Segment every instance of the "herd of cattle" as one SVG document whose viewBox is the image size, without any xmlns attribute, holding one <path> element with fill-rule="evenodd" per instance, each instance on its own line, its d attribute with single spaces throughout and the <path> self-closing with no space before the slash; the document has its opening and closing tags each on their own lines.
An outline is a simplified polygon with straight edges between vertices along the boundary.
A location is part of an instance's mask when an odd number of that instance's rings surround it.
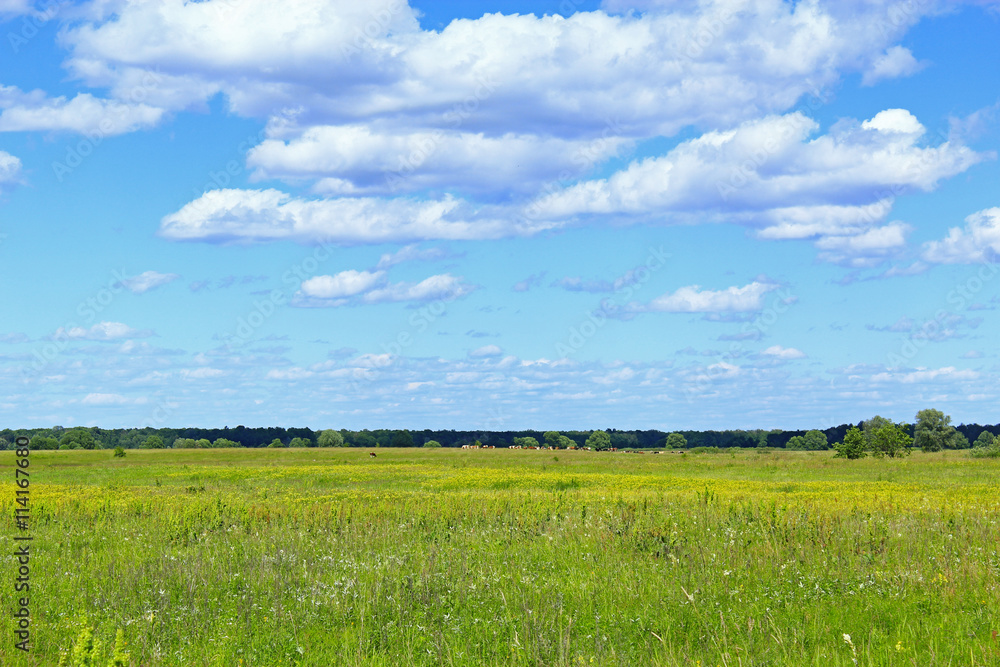
<svg viewBox="0 0 1000 667">
<path fill-rule="evenodd" d="M 679 454 L 684 453 L 683 450 L 661 451 L 655 451 L 651 452 L 635 450 L 620 450 L 625 453 L 644 454 Z M 560 449 L 552 446 L 530 446 L 530 447 L 510 445 L 508 449 L 554 450 Z M 494 445 L 471 445 L 467 444 L 460 447 L 463 449 L 495 449 Z M 592 451 L 592 447 L 569 447 L 570 450 L 585 450 Z M 376 458 L 377 454 L 374 452 L 369 452 L 370 458 Z M 613 447 L 606 451 L 618 452 L 618 448 Z"/>
<path fill-rule="evenodd" d="M 678 454 L 683 453 L 683 450 L 661 451 L 653 451 L 627 450 L 621 450 L 625 453 L 644 454 Z M 508 449 L 554 450 L 562 449 L 552 446 L 535 446 L 509 445 Z M 481 445 L 467 444 L 460 447 L 463 449 L 495 449 L 494 445 Z M 593 451 L 592 447 L 568 447 L 569 450 L 582 450 Z M 619 449 L 614 446 L 605 451 L 617 452 Z"/>
</svg>

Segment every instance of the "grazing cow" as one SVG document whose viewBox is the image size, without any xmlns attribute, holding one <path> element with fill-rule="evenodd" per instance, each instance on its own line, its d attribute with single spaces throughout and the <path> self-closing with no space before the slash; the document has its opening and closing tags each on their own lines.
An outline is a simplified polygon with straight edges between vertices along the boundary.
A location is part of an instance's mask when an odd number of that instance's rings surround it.
<svg viewBox="0 0 1000 667">
<path fill-rule="evenodd" d="M 370 452 L 369 454 L 370 458 L 376 458 L 377 456 L 378 455 L 374 452 Z"/>
</svg>

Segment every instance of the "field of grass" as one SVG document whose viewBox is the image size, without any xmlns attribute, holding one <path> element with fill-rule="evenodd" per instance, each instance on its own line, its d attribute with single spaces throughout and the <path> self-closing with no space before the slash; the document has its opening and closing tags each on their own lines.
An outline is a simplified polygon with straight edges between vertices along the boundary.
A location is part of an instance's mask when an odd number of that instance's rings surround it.
<svg viewBox="0 0 1000 667">
<path fill-rule="evenodd" d="M 276 665 L 665 665 L 746 667 L 784 665 L 1000 665 L 1000 460 L 967 458 L 966 453 L 916 454 L 904 460 L 838 460 L 829 452 L 742 452 L 661 456 L 577 451 L 380 449 L 375 460 L 365 450 L 333 449 L 265 450 L 134 450 L 116 460 L 109 451 L 48 451 L 31 453 L 33 643 L 28 657 L 13 648 L 14 560 L 7 558 L 0 665 L 55 665 L 86 627 L 105 645 L 103 667 L 119 629 L 133 665 L 271 666 Z M 8 471 L 4 503 L 13 508 L 14 452 L 0 452 L 1 469 Z M 4 548 L 12 554 L 14 528 L 8 520 Z"/>
</svg>

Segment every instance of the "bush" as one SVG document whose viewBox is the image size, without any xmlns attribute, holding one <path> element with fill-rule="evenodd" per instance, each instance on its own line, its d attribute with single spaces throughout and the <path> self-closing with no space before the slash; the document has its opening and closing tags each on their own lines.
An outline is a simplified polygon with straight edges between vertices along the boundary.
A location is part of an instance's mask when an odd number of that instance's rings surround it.
<svg viewBox="0 0 1000 667">
<path fill-rule="evenodd" d="M 970 456 L 974 458 L 1000 458 L 1000 436 L 996 436 L 990 444 L 986 445 L 984 440 L 977 439 L 976 444 L 970 451 Z"/>
<path fill-rule="evenodd" d="M 318 439 L 318 447 L 337 447 L 344 446 L 344 439 L 340 432 L 332 429 L 328 429 L 320 432 Z"/>
<path fill-rule="evenodd" d="M 861 431 L 856 427 L 852 427 L 846 434 L 843 441 L 835 445 L 836 453 L 834 457 L 852 459 L 858 459 L 867 456 L 865 439 Z"/>
<path fill-rule="evenodd" d="M 126 456 L 125 448 L 118 446 L 114 448 L 113 456 L 116 458 L 121 458 Z"/>
<path fill-rule="evenodd" d="M 428 448 L 438 448 L 442 447 L 441 443 L 435 440 L 427 440 L 423 445 L 423 447 Z"/>
</svg>

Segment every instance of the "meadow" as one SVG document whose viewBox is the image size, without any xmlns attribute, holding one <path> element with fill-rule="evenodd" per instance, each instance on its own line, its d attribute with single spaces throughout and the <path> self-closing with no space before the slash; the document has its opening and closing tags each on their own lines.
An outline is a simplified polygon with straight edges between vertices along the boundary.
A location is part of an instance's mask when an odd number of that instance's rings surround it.
<svg viewBox="0 0 1000 667">
<path fill-rule="evenodd" d="M 29 655 L 14 649 L 14 560 L 9 558 L 3 585 L 4 615 L 0 665 L 51 665 L 82 662 L 88 634 L 102 643 L 105 667 L 119 631 L 119 664 L 248 667 L 298 665 L 665 665 L 742 667 L 788 665 L 1000 665 L 1000 484 L 1000 459 L 971 459 L 966 452 L 916 453 L 906 459 L 835 460 L 832 452 L 740 451 L 654 455 L 579 451 L 379 449 L 375 459 L 365 450 L 337 449 L 135 450 L 118 459 L 109 451 L 38 451 L 31 454 L 32 643 Z M 8 476 L 4 502 L 13 507 L 14 452 L 0 452 Z M 12 553 L 14 527 L 6 521 L 6 553 Z"/>
</svg>

